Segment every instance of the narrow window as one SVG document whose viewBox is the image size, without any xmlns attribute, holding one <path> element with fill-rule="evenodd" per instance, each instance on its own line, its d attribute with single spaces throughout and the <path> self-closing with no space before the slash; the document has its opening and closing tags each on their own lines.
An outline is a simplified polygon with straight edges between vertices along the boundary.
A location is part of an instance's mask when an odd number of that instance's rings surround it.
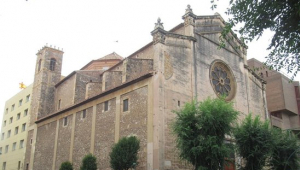
<svg viewBox="0 0 300 170">
<path fill-rule="evenodd" d="M 7 153 L 9 149 L 9 145 L 6 145 L 5 149 L 5 153 Z"/>
<path fill-rule="evenodd" d="M 104 111 L 108 111 L 108 103 L 109 105 L 108 101 L 105 101 L 104 104 Z"/>
<path fill-rule="evenodd" d="M 268 71 L 266 71 L 266 77 L 268 77 Z"/>
<path fill-rule="evenodd" d="M 19 161 L 18 164 L 18 170 L 20 170 L 21 166 L 21 161 Z"/>
<path fill-rule="evenodd" d="M 260 76 L 262 79 L 263 77 L 263 73 L 261 71 Z"/>
<path fill-rule="evenodd" d="M 19 127 L 15 127 L 15 135 L 19 133 L 18 132 Z"/>
<path fill-rule="evenodd" d="M 23 99 L 19 100 L 19 106 L 23 106 L 22 105 L 23 100 L 21 100 Z"/>
<path fill-rule="evenodd" d="M 6 119 L 3 124 L 3 127 L 7 126 L 6 125 Z"/>
<path fill-rule="evenodd" d="M 0 155 L 2 155 L 2 147 L 0 147 Z"/>
<path fill-rule="evenodd" d="M 8 108 L 6 108 L 6 115 L 8 112 Z"/>
<path fill-rule="evenodd" d="M 16 148 L 16 142 L 14 142 L 12 147 L 12 151 L 14 151 Z"/>
<path fill-rule="evenodd" d="M 2 170 L 6 170 L 6 162 L 3 162 Z"/>
<path fill-rule="evenodd" d="M 67 117 L 64 117 L 63 122 L 63 126 L 67 126 L 68 121 Z M 32 138 L 31 141 L 32 143 Z"/>
<path fill-rule="evenodd" d="M 178 107 L 180 107 L 180 101 L 178 101 Z"/>
<path fill-rule="evenodd" d="M 53 58 L 51 58 L 50 63 L 50 70 L 52 71 L 56 70 L 55 69 L 56 60 Z"/>
<path fill-rule="evenodd" d="M 28 109 L 27 109 L 25 110 L 24 111 L 24 117 L 28 115 Z"/>
<path fill-rule="evenodd" d="M 26 123 L 25 123 L 23 124 L 22 125 L 22 132 L 26 130 Z"/>
<path fill-rule="evenodd" d="M 82 112 L 82 119 L 86 118 L 86 110 L 85 108 Z"/>
<path fill-rule="evenodd" d="M 30 145 L 32 145 L 33 141 L 32 137 L 30 140 Z"/>
<path fill-rule="evenodd" d="M 11 107 L 11 111 L 13 111 L 15 106 L 15 105 L 14 103 Z"/>
<path fill-rule="evenodd" d="M 29 102 L 30 100 L 30 95 L 27 95 L 26 98 L 26 102 Z"/>
<path fill-rule="evenodd" d="M 42 59 L 40 59 L 38 65 L 38 71 L 40 71 L 41 67 Z"/>
<path fill-rule="evenodd" d="M 20 118 L 20 114 L 22 113 L 18 113 L 17 116 L 17 120 L 21 119 Z"/>
<path fill-rule="evenodd" d="M 29 164 L 27 162 L 26 166 L 26 170 L 29 170 Z"/>
<path fill-rule="evenodd" d="M 13 117 L 10 118 L 10 123 L 14 122 L 13 121 Z"/>
<path fill-rule="evenodd" d="M 61 98 L 58 102 L 58 109 L 60 109 L 61 105 Z"/>
<path fill-rule="evenodd" d="M 20 149 L 24 147 L 24 140 L 20 140 Z"/>
<path fill-rule="evenodd" d="M 1 138 L 1 140 L 4 140 L 5 134 L 6 133 L 2 133 Z"/>
<path fill-rule="evenodd" d="M 126 100 L 123 100 L 123 112 L 129 111 L 128 110 L 128 99 L 124 99 Z"/>
<path fill-rule="evenodd" d="M 11 135 L 11 130 L 8 130 L 7 137 L 8 139 Z"/>
</svg>

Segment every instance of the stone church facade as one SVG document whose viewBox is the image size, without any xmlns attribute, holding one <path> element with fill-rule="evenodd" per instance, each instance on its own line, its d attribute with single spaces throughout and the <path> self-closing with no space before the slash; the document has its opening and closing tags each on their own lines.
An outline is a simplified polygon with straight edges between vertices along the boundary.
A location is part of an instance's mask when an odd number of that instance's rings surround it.
<svg viewBox="0 0 300 170">
<path fill-rule="evenodd" d="M 37 54 L 37 58 L 31 105 L 30 120 L 26 145 L 25 170 L 57 170 L 62 162 L 69 160 L 73 163 L 75 169 L 78 170 L 82 159 L 86 154 L 91 153 L 97 156 L 98 169 L 110 169 L 109 160 L 109 155 L 112 145 L 124 136 L 135 135 L 140 139 L 139 163 L 137 169 L 188 169 L 187 165 L 178 158 L 170 126 L 175 115 L 172 111 L 178 109 L 188 102 L 194 99 L 200 101 L 209 97 L 215 98 L 223 93 L 227 96 L 226 100 L 233 102 L 236 109 L 241 112 L 239 119 L 241 120 L 250 112 L 260 115 L 263 120 L 268 117 L 265 98 L 264 81 L 247 67 L 246 47 L 232 34 L 234 40 L 227 43 L 225 48 L 218 50 L 220 33 L 225 22 L 219 14 L 207 16 L 198 16 L 194 14 L 189 6 L 183 17 L 184 22 L 169 31 L 164 30 L 163 25 L 159 19 L 151 33 L 154 40 L 124 59 L 115 53 L 106 56 L 97 60 L 93 60 L 82 68 L 61 79 L 61 72 L 63 56 L 63 51 L 50 47 L 44 46 Z M 242 48 L 234 48 L 238 46 Z"/>
</svg>

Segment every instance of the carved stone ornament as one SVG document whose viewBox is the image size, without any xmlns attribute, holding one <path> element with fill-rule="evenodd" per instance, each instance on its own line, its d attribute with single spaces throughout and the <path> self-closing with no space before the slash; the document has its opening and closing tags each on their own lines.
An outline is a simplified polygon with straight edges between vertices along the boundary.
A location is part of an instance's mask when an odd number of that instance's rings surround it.
<svg viewBox="0 0 300 170">
<path fill-rule="evenodd" d="M 195 25 L 195 21 L 193 17 L 188 16 L 188 18 L 187 16 L 184 20 L 184 24 L 185 26 L 192 25 L 194 26 Z"/>
<path fill-rule="evenodd" d="M 187 5 L 187 8 L 185 13 L 187 14 L 188 13 L 193 13 L 193 12 L 190 5 Z"/>
<path fill-rule="evenodd" d="M 157 23 L 155 23 L 155 28 L 153 29 L 155 29 L 159 28 L 164 29 L 163 24 L 164 23 L 162 23 L 160 18 L 158 18 L 157 21 Z"/>
<path fill-rule="evenodd" d="M 210 71 L 210 81 L 213 88 L 215 92 L 219 97 L 221 96 L 225 96 L 227 101 L 231 100 L 234 98 L 236 91 L 236 84 L 235 79 L 232 72 L 229 67 L 225 63 L 220 60 L 216 60 L 211 64 Z"/>
<path fill-rule="evenodd" d="M 160 32 L 158 32 L 153 35 L 153 40 L 154 44 L 159 43 L 163 43 L 164 45 L 165 41 L 165 35 Z"/>
</svg>

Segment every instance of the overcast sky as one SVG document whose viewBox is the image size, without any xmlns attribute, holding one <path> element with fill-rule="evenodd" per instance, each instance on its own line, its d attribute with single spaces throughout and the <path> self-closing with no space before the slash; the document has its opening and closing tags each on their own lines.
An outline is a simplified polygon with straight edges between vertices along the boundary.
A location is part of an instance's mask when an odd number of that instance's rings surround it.
<svg viewBox="0 0 300 170">
<path fill-rule="evenodd" d="M 0 86 L 0 120 L 5 109 L 5 101 L 20 91 L 18 83 L 23 82 L 27 85 L 33 83 L 33 80 L 37 51 L 46 44 L 62 48 L 64 52 L 63 59 L 62 75 L 66 76 L 74 70 L 78 70 L 90 61 L 101 57 L 110 53 L 115 52 L 125 58 L 152 40 L 151 32 L 159 16 L 164 24 L 165 30 L 169 30 L 183 22 L 182 17 L 184 15 L 187 4 L 190 4 L 195 15 L 211 15 L 218 11 L 226 21 L 225 9 L 228 7 L 229 0 L 222 0 L 219 4 L 217 10 L 212 11 L 210 8 L 210 0 L 135 0 L 27 0 L 0 0 L 0 55 L 1 59 L 0 76 L 1 81 Z M 248 59 L 254 58 L 264 62 L 264 58 L 268 53 L 266 49 L 270 41 L 272 33 L 268 32 L 258 41 L 248 44 Z M 300 80 L 298 76 L 295 80 Z"/>
</svg>

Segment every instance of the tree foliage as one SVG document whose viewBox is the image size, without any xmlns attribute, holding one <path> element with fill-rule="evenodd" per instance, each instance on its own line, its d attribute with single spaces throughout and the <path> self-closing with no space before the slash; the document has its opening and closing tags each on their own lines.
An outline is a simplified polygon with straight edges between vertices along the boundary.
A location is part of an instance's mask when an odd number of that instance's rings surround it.
<svg viewBox="0 0 300 170">
<path fill-rule="evenodd" d="M 173 130 L 177 138 L 176 140 L 177 146 L 179 150 L 181 158 L 193 164 L 196 170 L 219 170 L 223 169 L 224 162 L 224 158 L 229 156 L 230 150 L 229 146 L 224 143 L 226 133 L 229 134 L 232 128 L 231 126 L 236 119 L 239 112 L 233 109 L 232 103 L 228 103 L 222 98 L 212 99 L 208 98 L 202 102 L 198 103 L 194 101 L 190 103 L 186 103 L 184 107 L 180 110 L 175 112 L 177 116 L 174 122 L 173 126 Z"/>
<path fill-rule="evenodd" d="M 294 170 L 299 169 L 299 163 L 298 158 L 299 150 L 298 152 L 299 147 L 297 144 L 297 139 L 295 135 L 294 135 L 289 131 L 282 131 L 278 129 L 274 129 L 276 130 L 273 130 L 273 147 L 269 163 L 269 165 L 271 168 L 271 170 L 290 170 L 290 169 Z"/>
<path fill-rule="evenodd" d="M 140 141 L 134 136 L 130 136 L 128 137 L 124 137 L 119 140 L 119 142 L 114 145 L 110 154 L 110 164 L 112 169 L 117 170 L 127 170 L 131 168 L 133 168 L 138 164 L 137 159 L 138 161 L 138 155 L 137 155 L 140 148 Z"/>
<path fill-rule="evenodd" d="M 97 170 L 97 166 L 96 157 L 91 154 L 89 154 L 85 156 L 82 161 L 82 166 L 81 164 L 80 170 Z"/>
<path fill-rule="evenodd" d="M 73 170 L 73 167 L 71 162 L 67 161 L 65 163 L 64 161 L 61 165 L 59 170 Z"/>
<path fill-rule="evenodd" d="M 236 127 L 234 131 L 234 135 L 236 142 L 237 149 L 240 156 L 245 160 L 245 164 L 240 165 L 242 170 L 262 170 L 266 164 L 266 160 L 270 155 L 271 149 L 272 151 L 273 143 L 272 134 L 269 126 L 269 122 L 262 122 L 257 115 L 253 120 L 251 114 L 245 118 L 241 124 Z"/>
<path fill-rule="evenodd" d="M 237 30 L 246 42 L 247 43 L 255 39 L 259 39 L 267 28 L 275 32 L 267 49 L 270 50 L 266 63 L 272 69 L 279 70 L 283 68 L 287 70 L 289 74 L 292 73 L 294 78 L 300 70 L 300 1 L 298 0 L 230 0 L 230 4 L 226 14 L 231 16 L 223 31 L 221 40 L 227 39 L 228 32 L 238 24 L 242 22 L 243 26 Z M 214 0 L 211 0 L 213 10 L 217 6 Z"/>
</svg>

